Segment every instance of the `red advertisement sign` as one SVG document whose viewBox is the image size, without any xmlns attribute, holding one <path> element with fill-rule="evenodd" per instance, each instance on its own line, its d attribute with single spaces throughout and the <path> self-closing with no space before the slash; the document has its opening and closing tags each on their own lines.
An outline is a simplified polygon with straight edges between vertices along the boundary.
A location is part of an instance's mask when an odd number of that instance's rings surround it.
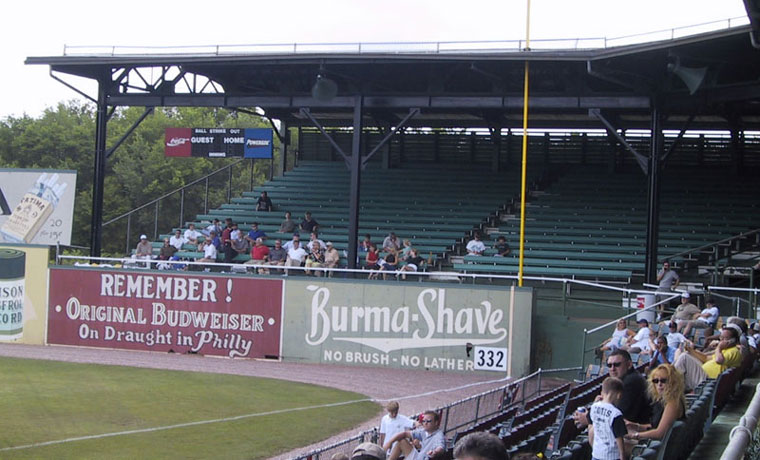
<svg viewBox="0 0 760 460">
<path fill-rule="evenodd" d="M 258 358 L 280 356 L 280 343 L 283 281 L 237 277 L 213 276 L 205 273 L 191 274 L 145 272 L 139 271 L 54 268 L 50 270 L 50 291 L 47 341 L 51 344 L 72 345 L 183 353 L 194 353 L 232 357 Z"/>
<path fill-rule="evenodd" d="M 191 153 L 192 145 L 191 141 L 192 137 L 192 132 L 191 128 L 165 128 L 165 156 L 174 157 L 190 157 Z"/>
</svg>

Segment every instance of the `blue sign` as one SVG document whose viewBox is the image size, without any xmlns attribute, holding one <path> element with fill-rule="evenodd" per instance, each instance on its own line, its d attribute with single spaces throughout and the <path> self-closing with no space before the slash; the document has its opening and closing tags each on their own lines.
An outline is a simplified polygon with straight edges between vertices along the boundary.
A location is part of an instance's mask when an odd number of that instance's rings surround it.
<svg viewBox="0 0 760 460">
<path fill-rule="evenodd" d="M 261 128 L 257 129 L 245 129 L 245 135 L 244 158 L 250 158 L 269 159 L 273 158 L 273 133 L 271 129 L 266 129 Z"/>
</svg>

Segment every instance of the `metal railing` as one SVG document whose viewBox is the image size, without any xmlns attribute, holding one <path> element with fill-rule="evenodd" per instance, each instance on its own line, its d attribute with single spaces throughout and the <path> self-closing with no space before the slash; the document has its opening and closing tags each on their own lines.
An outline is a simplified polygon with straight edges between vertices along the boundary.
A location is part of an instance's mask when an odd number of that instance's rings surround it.
<svg viewBox="0 0 760 460">
<path fill-rule="evenodd" d="M 757 302 L 757 297 L 760 292 L 760 288 L 747 288 L 716 286 L 708 286 L 707 291 L 713 296 L 731 300 L 735 308 L 735 315 L 750 319 L 758 319 Z M 737 296 L 730 296 L 719 293 L 715 291 L 722 291 L 730 293 L 746 293 L 748 298 L 747 299 Z M 746 316 L 743 315 L 742 304 L 747 306 Z"/>
<path fill-rule="evenodd" d="M 414 42 L 350 42 L 245 44 L 225 45 L 151 46 L 116 46 L 64 45 L 63 56 L 95 55 L 112 56 L 142 54 L 196 54 L 216 56 L 244 54 L 372 54 L 376 53 L 389 54 L 443 54 L 466 53 L 491 53 L 524 51 L 526 43 L 523 39 L 509 40 Z M 547 39 L 530 39 L 531 51 L 563 50 L 572 49 L 600 49 L 654 41 L 673 40 L 691 35 L 746 25 L 750 22 L 746 16 L 741 16 L 692 25 L 609 38 L 604 37 Z"/>
<path fill-rule="evenodd" d="M 745 457 L 745 453 L 748 447 L 753 440 L 755 431 L 757 427 L 760 416 L 760 384 L 757 384 L 754 395 L 745 413 L 740 419 L 738 424 L 731 429 L 729 436 L 729 441 L 719 460 L 739 460 Z"/>
<path fill-rule="evenodd" d="M 522 406 L 531 398 L 551 389 L 543 389 L 542 375 L 553 374 L 571 373 L 575 375 L 582 369 L 580 367 L 545 370 L 541 369 L 513 381 L 505 381 L 505 385 L 460 400 L 434 410 L 441 415 L 441 428 L 447 438 L 451 439 L 457 433 L 475 427 L 480 423 L 503 412 L 507 408 L 516 405 Z M 359 433 L 344 440 L 311 451 L 292 458 L 296 460 L 320 460 L 329 459 L 333 454 L 344 453 L 350 456 L 352 449 L 362 442 L 377 442 L 378 436 L 377 427 Z"/>
<path fill-rule="evenodd" d="M 230 202 L 233 191 L 233 168 L 248 160 L 244 159 L 239 159 L 183 186 L 162 195 L 125 213 L 111 219 L 103 223 L 104 227 L 126 219 L 125 253 L 130 253 L 130 237 L 132 230 L 133 218 L 136 214 L 153 207 L 153 240 L 157 239 L 159 232 L 159 222 L 161 215 L 160 211 L 162 202 L 179 194 L 178 219 L 178 227 L 183 227 L 186 210 L 186 193 L 190 188 L 202 183 L 205 187 L 203 195 L 203 214 L 207 213 L 210 206 L 209 202 L 210 180 L 223 173 L 227 172 L 226 185 L 226 202 Z M 254 159 L 250 159 L 250 173 L 249 190 L 253 190 L 254 180 Z"/>
<path fill-rule="evenodd" d="M 595 349 L 595 346 L 587 349 L 587 344 L 588 336 L 614 325 L 622 319 L 628 320 L 630 318 L 645 312 L 651 311 L 661 305 L 665 305 L 674 299 L 680 296 L 680 293 L 665 293 L 653 291 L 642 291 L 630 291 L 633 293 L 648 295 L 667 296 L 665 299 L 657 301 L 651 305 L 620 317 L 594 328 L 590 329 L 591 330 L 584 328 L 583 333 L 581 360 L 581 368 L 585 368 L 585 358 L 587 353 Z M 629 301 L 629 311 L 630 309 L 630 299 Z"/>
</svg>

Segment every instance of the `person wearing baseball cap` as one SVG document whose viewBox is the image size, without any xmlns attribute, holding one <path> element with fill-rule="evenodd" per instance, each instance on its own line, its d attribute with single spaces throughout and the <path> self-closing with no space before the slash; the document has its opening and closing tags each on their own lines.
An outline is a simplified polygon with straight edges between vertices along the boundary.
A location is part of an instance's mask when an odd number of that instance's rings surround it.
<svg viewBox="0 0 760 460">
<path fill-rule="evenodd" d="M 140 242 L 137 244 L 135 252 L 135 258 L 140 259 L 148 260 L 152 259 L 152 255 L 153 251 L 152 244 L 147 240 L 147 235 L 143 234 L 140 237 Z"/>
<path fill-rule="evenodd" d="M 351 460 L 386 460 L 386 453 L 381 446 L 369 442 L 365 442 L 356 447 L 353 451 L 351 456 Z"/>
</svg>

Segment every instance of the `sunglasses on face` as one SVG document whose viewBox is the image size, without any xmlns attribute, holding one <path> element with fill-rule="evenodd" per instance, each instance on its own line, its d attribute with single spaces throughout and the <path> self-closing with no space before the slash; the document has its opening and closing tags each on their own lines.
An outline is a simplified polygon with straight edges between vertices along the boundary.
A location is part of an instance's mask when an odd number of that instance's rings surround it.
<svg viewBox="0 0 760 460">
<path fill-rule="evenodd" d="M 663 383 L 663 384 L 667 383 L 668 379 L 667 378 L 663 378 L 657 379 L 659 378 L 653 378 L 652 381 L 652 383 L 656 385 L 656 384 Z"/>
<path fill-rule="evenodd" d="M 612 368 L 612 367 L 616 368 L 622 366 L 623 363 L 621 362 L 609 362 L 608 361 L 607 366 Z"/>
</svg>

